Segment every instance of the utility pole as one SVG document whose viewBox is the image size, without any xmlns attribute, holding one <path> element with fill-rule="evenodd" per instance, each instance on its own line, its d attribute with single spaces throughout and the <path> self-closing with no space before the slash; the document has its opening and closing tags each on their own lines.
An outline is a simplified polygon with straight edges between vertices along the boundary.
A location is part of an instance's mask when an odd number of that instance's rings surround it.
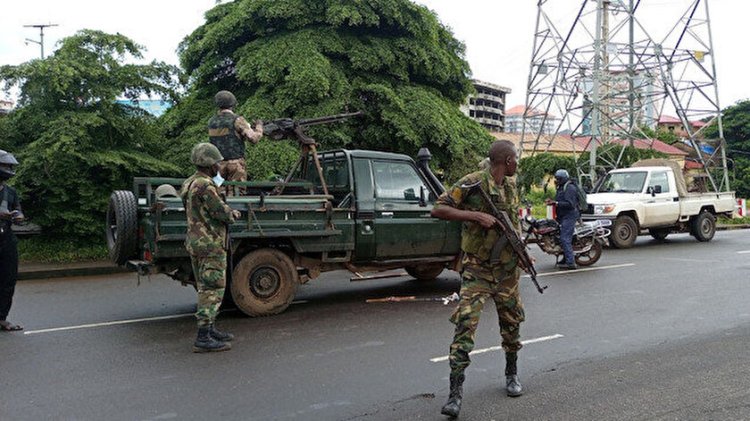
<svg viewBox="0 0 750 421">
<path fill-rule="evenodd" d="M 44 59 L 44 29 L 49 27 L 53 27 L 60 26 L 57 24 L 36 24 L 34 25 L 24 25 L 24 27 L 31 28 L 39 28 L 40 32 L 40 37 L 39 41 L 27 38 L 26 37 L 26 42 L 34 43 L 40 45 L 41 53 L 41 59 Z"/>
</svg>

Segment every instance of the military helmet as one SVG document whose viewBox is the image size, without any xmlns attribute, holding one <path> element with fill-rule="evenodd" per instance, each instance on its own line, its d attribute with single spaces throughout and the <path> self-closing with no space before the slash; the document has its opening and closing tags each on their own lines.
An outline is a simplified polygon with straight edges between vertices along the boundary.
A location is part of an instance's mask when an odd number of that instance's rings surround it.
<svg viewBox="0 0 750 421">
<path fill-rule="evenodd" d="M 554 176 L 557 182 L 563 183 L 566 182 L 569 178 L 569 173 L 564 169 L 559 169 L 555 172 Z"/>
<path fill-rule="evenodd" d="M 18 162 L 12 154 L 4 150 L 0 150 L 0 180 L 6 180 L 12 177 L 16 174 L 15 171 L 14 166 L 19 164 Z"/>
<path fill-rule="evenodd" d="M 199 143 L 192 149 L 191 156 L 191 162 L 195 165 L 201 167 L 210 167 L 220 161 L 224 160 L 224 159 L 217 147 L 210 143 Z"/>
<path fill-rule="evenodd" d="M 235 107 L 237 103 L 236 97 L 234 96 L 232 92 L 226 90 L 222 90 L 217 93 L 214 98 L 216 104 L 218 108 L 223 109 L 230 109 Z"/>
</svg>

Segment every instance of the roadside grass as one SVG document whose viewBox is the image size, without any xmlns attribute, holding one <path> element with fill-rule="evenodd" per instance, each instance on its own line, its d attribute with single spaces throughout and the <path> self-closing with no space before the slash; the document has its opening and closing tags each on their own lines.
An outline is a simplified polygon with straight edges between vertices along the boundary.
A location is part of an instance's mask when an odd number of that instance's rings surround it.
<svg viewBox="0 0 750 421">
<path fill-rule="evenodd" d="M 47 238 L 43 236 L 32 236 L 30 237 L 21 237 L 18 242 L 19 260 L 23 262 L 48 263 L 70 263 L 87 261 L 104 260 L 108 259 L 108 250 L 106 246 L 103 242 L 88 242 L 77 240 Z"/>
<path fill-rule="evenodd" d="M 717 219 L 717 224 L 720 225 L 741 225 L 750 224 L 750 217 L 745 217 L 727 218 L 722 216 Z"/>
</svg>

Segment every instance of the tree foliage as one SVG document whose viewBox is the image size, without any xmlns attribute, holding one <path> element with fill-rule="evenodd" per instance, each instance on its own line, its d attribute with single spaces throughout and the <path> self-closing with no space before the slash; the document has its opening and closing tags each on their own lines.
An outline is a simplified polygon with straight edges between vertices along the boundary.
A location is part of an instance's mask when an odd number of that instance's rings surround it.
<svg viewBox="0 0 750 421">
<path fill-rule="evenodd" d="M 736 191 L 737 197 L 750 198 L 750 100 L 744 100 L 724 109 L 722 113 L 723 132 L 727 147 L 727 156 L 730 161 L 732 178 L 730 188 Z M 706 138 L 719 138 L 718 125 L 714 123 L 705 129 Z"/>
<path fill-rule="evenodd" d="M 104 229 L 104 214 L 111 191 L 115 189 L 129 189 L 135 175 L 176 175 L 178 168 L 161 160 L 168 146 L 160 141 L 155 119 L 138 109 L 114 103 L 118 96 L 135 99 L 143 95 L 157 94 L 165 98 L 176 98 L 173 80 L 175 68 L 158 62 L 145 65 L 125 64 L 126 59 L 141 59 L 143 48 L 122 35 L 113 35 L 91 30 L 83 30 L 61 41 L 59 49 L 44 60 L 35 60 L 16 66 L 0 66 L 0 80 L 6 90 L 19 88 L 19 107 L 5 118 L 0 136 L 0 144 L 15 154 L 21 164 L 16 177 L 12 181 L 22 193 L 25 213 L 48 233 L 82 238 L 101 237 Z"/>
<path fill-rule="evenodd" d="M 182 65 L 189 78 L 188 97 L 166 115 L 167 134 L 176 140 L 175 148 L 186 153 L 192 145 L 205 139 L 205 124 L 213 113 L 212 98 L 217 89 L 232 90 L 239 99 L 238 112 L 250 120 L 286 117 L 301 118 L 335 114 L 347 111 L 363 110 L 366 116 L 355 121 L 328 126 L 319 126 L 309 132 L 327 149 L 342 147 L 395 151 L 414 155 L 421 146 L 429 146 L 438 164 L 454 179 L 465 172 L 466 164 L 473 165 L 485 155 L 492 139 L 481 126 L 461 114 L 458 108 L 473 88 L 468 78 L 469 67 L 464 58 L 464 47 L 438 20 L 434 13 L 407 0 L 378 0 L 366 1 L 324 0 L 312 2 L 301 0 L 239 0 L 218 5 L 206 14 L 206 22 L 183 40 L 179 50 Z M 248 148 L 248 170 L 253 177 L 266 177 L 288 163 L 265 169 L 260 166 L 259 148 Z M 282 147 L 286 157 L 296 145 Z"/>
</svg>

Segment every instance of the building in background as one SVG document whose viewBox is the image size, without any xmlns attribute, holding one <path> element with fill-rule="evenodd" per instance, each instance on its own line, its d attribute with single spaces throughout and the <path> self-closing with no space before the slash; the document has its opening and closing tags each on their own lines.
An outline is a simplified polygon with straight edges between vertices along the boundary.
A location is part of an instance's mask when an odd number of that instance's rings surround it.
<svg viewBox="0 0 750 421">
<path fill-rule="evenodd" d="M 601 81 L 599 96 L 602 103 L 600 110 L 606 132 L 601 134 L 606 138 L 613 137 L 627 137 L 627 133 L 640 127 L 656 128 L 657 122 L 655 83 L 652 77 L 645 74 L 635 73 L 632 79 L 632 111 L 635 127 L 631 130 L 630 126 L 631 110 L 631 99 L 630 78 L 627 71 L 610 71 L 602 73 L 606 76 Z M 582 135 L 591 135 L 591 120 L 592 116 L 590 99 L 593 93 L 593 80 L 588 79 L 583 82 L 583 89 L 585 93 L 583 100 L 583 118 L 581 129 Z"/>
<path fill-rule="evenodd" d="M 0 115 L 8 114 L 13 108 L 13 102 L 8 100 L 0 100 Z"/>
<path fill-rule="evenodd" d="M 671 132 L 682 138 L 689 138 L 689 135 L 686 131 L 680 119 L 676 117 L 666 115 L 662 115 L 659 119 L 657 129 Z M 691 129 L 694 133 L 704 127 L 706 123 L 702 121 L 690 121 Z M 702 132 L 695 137 L 703 139 Z"/>
<path fill-rule="evenodd" d="M 505 124 L 505 109 L 506 95 L 510 93 L 511 89 L 495 84 L 474 79 L 472 81 L 477 93 L 469 96 L 466 103 L 460 107 L 462 112 L 479 123 L 490 131 L 503 131 Z"/>
<path fill-rule="evenodd" d="M 527 125 L 526 129 L 527 133 L 541 133 L 547 135 L 553 134 L 557 129 L 560 122 L 559 118 L 553 115 L 548 115 L 541 111 L 532 109 L 527 113 L 526 120 Z M 522 133 L 524 128 L 524 114 L 526 110 L 525 105 L 517 105 L 506 111 L 505 122 L 505 133 Z"/>
<path fill-rule="evenodd" d="M 156 117 L 160 116 L 173 105 L 171 101 L 164 100 L 158 99 L 141 99 L 137 100 L 117 100 L 116 103 L 130 106 L 142 109 L 152 115 Z"/>
</svg>

